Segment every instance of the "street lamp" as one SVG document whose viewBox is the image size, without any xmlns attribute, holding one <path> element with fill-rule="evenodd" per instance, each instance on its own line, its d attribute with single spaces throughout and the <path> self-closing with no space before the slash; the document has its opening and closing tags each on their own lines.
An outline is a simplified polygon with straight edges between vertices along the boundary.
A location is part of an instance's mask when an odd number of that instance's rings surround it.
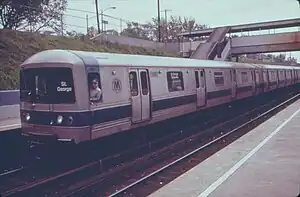
<svg viewBox="0 0 300 197">
<path fill-rule="evenodd" d="M 101 13 L 101 29 L 103 33 L 104 31 L 104 26 L 103 13 L 108 10 L 111 9 L 116 9 L 116 7 L 114 6 L 110 7 L 109 7 L 103 10 L 102 8 Z"/>
</svg>

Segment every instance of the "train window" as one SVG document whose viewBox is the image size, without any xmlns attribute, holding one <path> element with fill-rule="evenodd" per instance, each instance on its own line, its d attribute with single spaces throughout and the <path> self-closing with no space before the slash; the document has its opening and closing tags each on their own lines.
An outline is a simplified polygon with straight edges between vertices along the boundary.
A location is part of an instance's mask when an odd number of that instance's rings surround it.
<svg viewBox="0 0 300 197">
<path fill-rule="evenodd" d="M 202 69 L 200 72 L 200 85 L 201 87 L 205 87 L 205 81 L 204 72 Z"/>
<path fill-rule="evenodd" d="M 200 87 L 199 78 L 199 72 L 197 71 L 195 71 L 195 76 L 196 84 L 196 88 L 199 88 Z"/>
<path fill-rule="evenodd" d="M 276 81 L 276 76 L 275 71 L 270 71 L 270 80 L 272 81 Z"/>
<path fill-rule="evenodd" d="M 73 78 L 72 69 L 68 68 L 50 68 L 45 67 L 43 68 L 33 68 L 21 70 L 20 74 L 21 78 L 20 83 L 21 81 L 20 88 L 21 93 L 20 96 L 22 101 L 50 104 L 70 104 L 75 102 L 75 95 Z"/>
<path fill-rule="evenodd" d="M 249 79 L 248 78 L 248 73 L 246 72 L 241 72 L 241 79 L 242 83 L 247 83 Z"/>
<path fill-rule="evenodd" d="M 147 73 L 144 71 L 143 70 L 140 74 L 141 78 L 142 94 L 144 95 L 148 95 L 149 90 L 148 87 Z"/>
<path fill-rule="evenodd" d="M 177 91 L 181 91 L 185 89 L 184 88 L 183 73 L 182 72 L 172 71 L 171 72 L 167 72 L 167 80 L 169 92 Z"/>
<path fill-rule="evenodd" d="M 279 72 L 279 76 L 281 80 L 282 79 L 284 78 L 284 74 L 282 70 Z"/>
<path fill-rule="evenodd" d="M 135 71 L 131 71 L 129 74 L 129 79 L 131 94 L 131 96 L 137 96 L 138 94 L 138 86 L 137 73 Z"/>
<path fill-rule="evenodd" d="M 256 84 L 259 84 L 260 82 L 260 75 L 258 71 L 256 71 L 255 74 L 255 78 Z"/>
<path fill-rule="evenodd" d="M 223 72 L 214 72 L 214 75 L 215 85 L 219 86 L 223 86 L 224 84 L 224 79 Z"/>
<path fill-rule="evenodd" d="M 94 103 L 102 102 L 103 95 L 100 81 L 100 77 L 99 73 L 94 73 L 88 73 L 88 78 L 89 90 L 89 94 L 90 100 L 93 104 Z"/>
</svg>

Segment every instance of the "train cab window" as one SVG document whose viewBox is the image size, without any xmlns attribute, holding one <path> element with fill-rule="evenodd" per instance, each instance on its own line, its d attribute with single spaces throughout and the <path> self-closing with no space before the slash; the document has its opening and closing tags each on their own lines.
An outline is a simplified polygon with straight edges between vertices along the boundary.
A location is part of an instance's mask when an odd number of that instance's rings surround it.
<svg viewBox="0 0 300 197">
<path fill-rule="evenodd" d="M 70 68 L 48 67 L 42 68 L 34 68 L 22 69 L 20 72 L 20 90 L 21 92 L 20 97 L 21 101 L 32 102 L 36 103 L 49 104 L 71 104 L 75 103 L 76 98 L 75 97 L 74 85 L 72 69 Z"/>
<path fill-rule="evenodd" d="M 100 77 L 99 73 L 88 73 L 88 79 L 89 89 L 89 93 L 90 101 L 93 103 L 97 103 L 102 102 L 103 97 L 102 94 L 102 90 L 100 81 Z"/>
<path fill-rule="evenodd" d="M 141 77 L 142 94 L 144 95 L 148 95 L 149 90 L 148 87 L 148 82 L 147 75 L 146 71 L 143 71 L 140 73 Z"/>
<path fill-rule="evenodd" d="M 137 96 L 138 94 L 138 86 L 137 73 L 135 71 L 131 71 L 129 74 L 129 79 L 131 94 L 131 96 Z"/>
<path fill-rule="evenodd" d="M 214 72 L 214 78 L 216 87 L 217 86 L 223 86 L 224 84 L 224 77 L 223 72 Z"/>
<path fill-rule="evenodd" d="M 179 91 L 183 91 L 184 89 L 183 73 L 182 72 L 174 71 L 169 71 L 171 72 L 167 72 L 167 80 L 168 88 L 169 92 Z"/>
</svg>

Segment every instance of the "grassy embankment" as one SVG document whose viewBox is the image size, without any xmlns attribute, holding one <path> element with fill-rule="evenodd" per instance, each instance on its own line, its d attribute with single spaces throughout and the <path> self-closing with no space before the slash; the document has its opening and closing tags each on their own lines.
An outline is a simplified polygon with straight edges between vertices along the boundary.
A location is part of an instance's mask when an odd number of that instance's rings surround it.
<svg viewBox="0 0 300 197">
<path fill-rule="evenodd" d="M 139 47 L 133 47 L 116 44 L 108 44 L 110 43 L 102 44 L 93 42 L 86 38 L 84 40 L 67 37 L 57 36 L 48 36 L 37 34 L 30 33 L 26 32 L 21 32 L 9 30 L 0 30 L 0 90 L 19 89 L 19 65 L 29 57 L 34 54 L 41 51 L 49 49 L 64 49 L 77 50 L 88 51 L 109 52 L 131 54 L 158 55 L 156 56 L 176 56 L 176 54 L 164 53 L 158 52 L 151 49 L 147 49 Z"/>
</svg>

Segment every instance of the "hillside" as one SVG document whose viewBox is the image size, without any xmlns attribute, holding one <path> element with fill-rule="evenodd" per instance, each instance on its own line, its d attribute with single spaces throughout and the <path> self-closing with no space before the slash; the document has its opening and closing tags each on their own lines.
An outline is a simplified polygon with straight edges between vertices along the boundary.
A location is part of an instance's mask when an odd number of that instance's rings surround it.
<svg viewBox="0 0 300 197">
<path fill-rule="evenodd" d="M 176 56 L 176 54 L 161 53 L 154 50 L 137 47 L 133 47 L 115 44 L 108 44 L 110 43 L 103 44 L 95 43 L 86 38 L 84 40 L 66 37 L 58 36 L 47 36 L 39 34 L 35 34 L 26 32 L 21 32 L 9 30 L 0 30 L 0 63 L 1 61 L 0 70 L 0 90 L 17 89 L 19 88 L 19 65 L 29 57 L 34 54 L 41 51 L 49 49 L 62 49 L 79 50 L 88 51 L 111 52 L 117 53 L 136 54 L 154 55 L 161 56 Z"/>
</svg>

